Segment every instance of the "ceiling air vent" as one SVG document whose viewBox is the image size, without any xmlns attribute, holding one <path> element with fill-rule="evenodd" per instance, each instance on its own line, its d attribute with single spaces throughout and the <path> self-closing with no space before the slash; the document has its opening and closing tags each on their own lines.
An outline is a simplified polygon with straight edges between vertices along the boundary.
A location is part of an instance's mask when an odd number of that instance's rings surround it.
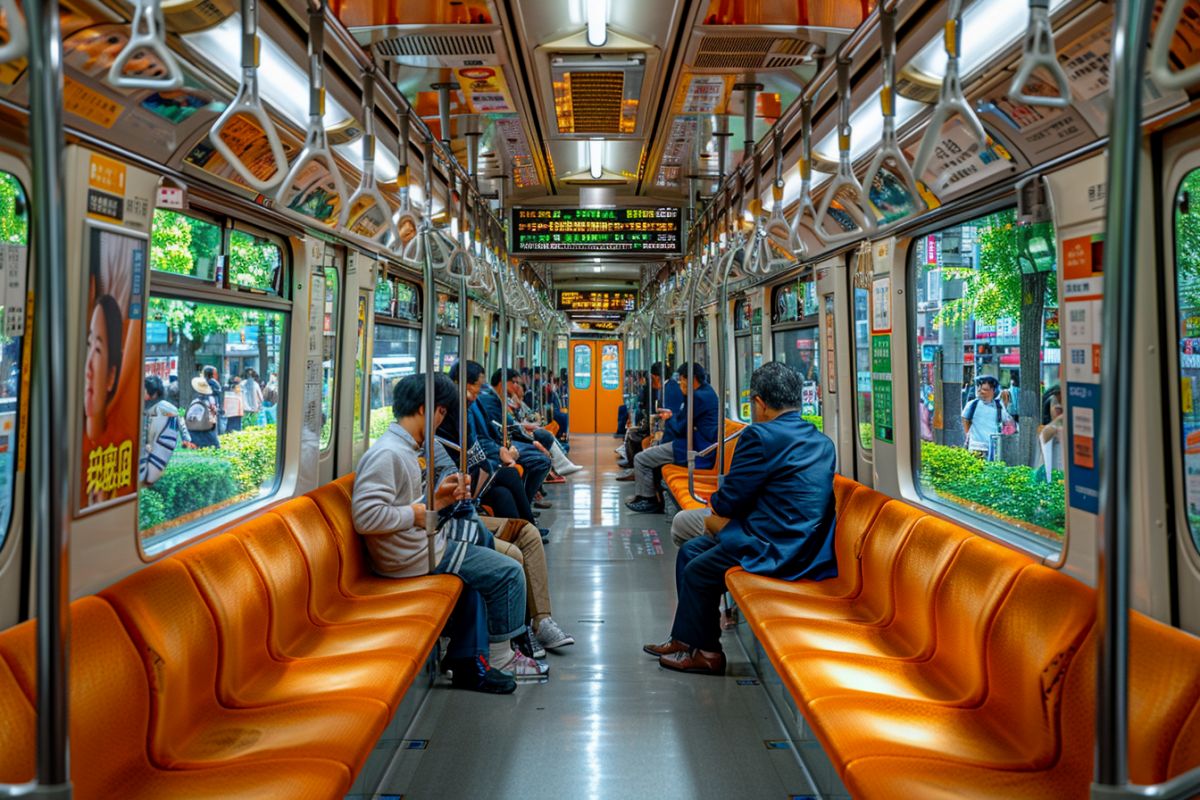
<svg viewBox="0 0 1200 800">
<path fill-rule="evenodd" d="M 371 46 L 380 57 L 406 66 L 420 68 L 459 68 L 475 66 L 498 66 L 504 63 L 504 50 L 501 27 L 492 25 L 390 25 L 354 28 L 350 30 L 360 44 Z"/>
<path fill-rule="evenodd" d="M 813 64 L 817 55 L 836 46 L 845 32 L 829 29 L 819 29 L 791 26 L 753 26 L 701 25 L 695 27 L 685 61 L 692 73 L 735 74 L 751 71 L 765 71 L 793 69 Z"/>
<path fill-rule="evenodd" d="M 574 134 L 619 136 L 634 134 L 638 112 L 638 102 L 645 69 L 645 57 L 641 54 L 553 54 L 549 60 L 557 127 L 559 134 Z"/>
</svg>

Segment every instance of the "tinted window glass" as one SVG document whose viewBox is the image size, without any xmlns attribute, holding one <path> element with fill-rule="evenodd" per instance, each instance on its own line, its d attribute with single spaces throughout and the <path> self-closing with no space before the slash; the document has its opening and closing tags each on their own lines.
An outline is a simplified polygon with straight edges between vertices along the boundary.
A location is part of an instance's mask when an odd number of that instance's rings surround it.
<svg viewBox="0 0 1200 800">
<path fill-rule="evenodd" d="M 1195 170 L 1185 177 L 1177 195 L 1175 213 L 1176 298 L 1179 324 L 1177 329 L 1180 378 L 1181 442 L 1184 464 L 1184 485 L 1188 525 L 1193 543 L 1200 550 L 1200 297 L 1200 170 Z"/>
<path fill-rule="evenodd" d="M 823 431 L 820 354 L 818 328 L 814 326 L 778 332 L 774 336 L 774 350 L 775 360 L 785 363 L 797 370 L 803 378 L 801 412 L 803 417 Z"/>
<path fill-rule="evenodd" d="M 280 247 L 273 241 L 239 230 L 233 230 L 230 236 L 230 285 L 271 293 L 278 293 L 281 278 L 282 256 Z"/>
<path fill-rule="evenodd" d="M 322 425 L 320 439 L 320 449 L 325 450 L 331 442 L 334 413 L 333 405 L 336 387 L 336 368 L 338 315 L 340 292 L 338 271 L 327 266 L 324 270 L 324 300 L 322 305 L 323 323 L 322 352 L 323 363 L 322 398 Z"/>
<path fill-rule="evenodd" d="M 193 277 L 212 283 L 217 281 L 217 268 L 222 245 L 221 228 L 214 223 L 185 215 L 174 211 L 158 209 L 153 214 L 153 233 L 150 263 L 152 269 L 162 272 Z"/>
<path fill-rule="evenodd" d="M 376 324 L 374 331 L 371 380 L 371 415 L 370 422 L 371 438 L 377 438 L 392 420 L 392 407 L 394 387 L 402 378 L 417 373 L 420 361 L 421 333 L 419 329 L 386 324 Z"/>
<path fill-rule="evenodd" d="M 22 357 L 24 339 L 23 335 L 25 308 L 23 303 L 0 307 L 0 388 L 0 547 L 4 545 L 11 520 L 19 429 L 20 398 L 23 380 Z M 29 222 L 27 196 L 20 182 L 12 175 L 0 171 L 0 263 L 14 270 L 13 275 L 21 280 L 22 290 L 16 294 L 23 294 L 28 265 L 28 242 Z"/>
</svg>

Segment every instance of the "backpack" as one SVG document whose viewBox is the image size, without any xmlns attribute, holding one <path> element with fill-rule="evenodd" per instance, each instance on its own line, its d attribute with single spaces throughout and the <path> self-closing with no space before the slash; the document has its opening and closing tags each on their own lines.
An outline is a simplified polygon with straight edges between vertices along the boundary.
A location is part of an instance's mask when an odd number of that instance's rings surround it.
<svg viewBox="0 0 1200 800">
<path fill-rule="evenodd" d="M 966 421 L 971 422 L 975 413 L 979 400 L 978 398 L 974 398 L 968 404 L 963 417 Z M 997 422 L 997 430 L 1002 430 L 1002 413 L 1000 401 L 997 399 L 993 401 L 996 410 Z"/>
<path fill-rule="evenodd" d="M 175 413 L 168 414 L 161 406 L 156 406 L 147 417 L 147 434 L 151 426 L 151 420 L 155 417 L 166 416 L 165 422 L 154 440 L 146 442 L 146 450 L 139 462 L 139 479 L 148 485 L 155 483 L 161 476 L 179 441 L 178 420 Z"/>
<path fill-rule="evenodd" d="M 197 396 L 190 404 L 185 415 L 185 427 L 190 431 L 204 432 L 213 430 L 217 423 L 217 416 L 214 407 Z"/>
</svg>

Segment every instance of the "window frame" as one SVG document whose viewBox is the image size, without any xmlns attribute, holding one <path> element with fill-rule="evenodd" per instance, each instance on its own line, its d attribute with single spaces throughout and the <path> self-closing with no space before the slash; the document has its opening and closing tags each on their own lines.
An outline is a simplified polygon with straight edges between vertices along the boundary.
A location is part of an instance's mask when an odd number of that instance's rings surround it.
<svg viewBox="0 0 1200 800">
<path fill-rule="evenodd" d="M 28 444 L 28 424 L 31 387 L 26 377 L 32 365 L 32 332 L 27 328 L 21 339 L 21 371 L 23 378 L 17 389 L 13 442 L 10 449 L 13 462 L 9 517 L 6 525 L 0 528 L 0 573 L 18 551 L 23 536 L 12 534 L 14 524 L 23 519 L 26 513 L 23 501 L 26 472 L 20 469 L 20 454 Z M 29 187 L 33 180 L 22 162 L 0 151 L 0 171 L 8 175 L 20 188 L 26 205 L 26 230 L 25 279 L 28 292 L 32 280 L 33 232 L 33 212 Z M 29 321 L 28 308 L 23 307 L 27 322 Z"/>
<path fill-rule="evenodd" d="M 1180 347 L 1183 337 L 1181 333 L 1184 319 L 1180 305 L 1178 198 L 1188 177 L 1200 172 L 1200 160 L 1194 152 L 1180 159 L 1169 173 L 1163 173 L 1164 181 L 1176 179 L 1170 197 L 1174 198 L 1164 216 L 1171 227 L 1166 248 L 1170 260 L 1164 263 L 1171 276 L 1161 283 L 1166 294 L 1164 330 L 1167 336 L 1165 366 L 1170 383 L 1166 405 L 1170 412 L 1166 428 L 1172 443 L 1166 464 L 1170 486 L 1167 500 L 1175 500 L 1174 526 L 1189 543 L 1182 547 L 1193 568 L 1200 568 L 1200 530 L 1193 530 L 1188 513 L 1187 472 L 1187 455 L 1185 447 L 1182 390 L 1183 368 Z M 1173 547 L 1170 553 L 1174 554 L 1178 551 Z"/>
<path fill-rule="evenodd" d="M 229 259 L 229 236 L 235 229 L 272 242 L 280 249 L 281 264 L 279 274 L 280 293 L 276 294 L 228 283 L 228 269 L 223 269 L 223 281 L 219 284 L 190 276 L 147 269 L 146 305 L 154 298 L 269 311 L 282 314 L 282 329 L 279 333 L 278 373 L 280 386 L 286 386 L 290 373 L 289 352 L 294 320 L 294 300 L 291 294 L 294 254 L 287 238 L 199 207 L 190 207 L 183 215 L 207 221 L 217 220 L 222 231 L 220 259 Z M 150 537 L 143 538 L 139 523 L 135 521 L 134 536 L 139 556 L 146 564 L 169 556 L 183 547 L 245 515 L 247 509 L 274 501 L 285 480 L 288 424 L 285 404 L 280 403 L 276 423 L 276 467 L 274 480 L 259 496 L 203 514 L 185 523 L 169 527 Z M 139 438 L 139 459 L 147 444 Z M 146 353 L 144 349 L 141 367 L 144 372 Z M 138 492 L 139 502 L 142 486 L 139 480 Z"/>
<path fill-rule="evenodd" d="M 1038 559 L 1049 566 L 1062 566 L 1069 549 L 1071 532 L 1069 506 L 1065 515 L 1063 534 L 1058 546 L 1049 538 L 976 511 L 924 493 L 921 489 L 921 446 L 919 409 L 910 396 L 903 412 L 893 408 L 893 414 L 906 414 L 910 433 L 910 451 L 908 464 L 911 492 L 902 490 L 903 497 L 914 505 L 966 527 L 975 534 Z M 1012 200 L 1004 199 L 965 211 L 911 232 L 904 241 L 903 258 L 893 260 L 893 281 L 896 268 L 904 268 L 903 280 L 907 297 L 905 302 L 907 318 L 902 333 L 911 343 L 903 363 L 909 381 L 919 375 L 920 348 L 916 346 L 917 308 L 917 283 L 921 270 L 914 262 L 925 238 L 1014 207 Z M 1069 495 L 1069 472 L 1064 481 L 1064 494 Z M 1055 281 L 1061 280 L 1061 273 L 1056 270 Z M 904 465 L 898 458 L 898 467 L 903 471 Z M 893 356 L 893 373 L 898 362 Z M 1054 235 L 1057 247 L 1057 224 Z"/>
<path fill-rule="evenodd" d="M 327 398 L 325 393 L 326 383 L 322 366 L 322 394 L 321 401 L 322 413 L 326 413 L 325 404 L 328 398 L 329 407 L 327 412 L 330 431 L 328 440 L 322 443 L 320 439 L 324 432 L 324 425 L 318 433 L 319 453 L 323 456 L 328 454 L 336 441 L 338 396 L 340 383 L 342 379 L 338 340 L 339 332 L 344 328 L 343 321 L 345 300 L 344 296 L 346 271 L 345 264 L 347 253 L 336 245 L 326 245 L 332 254 L 321 259 L 322 263 L 313 266 L 320 271 L 325 283 L 324 298 L 320 312 L 322 317 L 322 365 L 324 361 L 324 345 L 331 332 L 325 329 L 324 320 L 330 303 L 329 278 L 331 272 L 337 282 L 332 300 L 332 318 L 331 323 L 333 343 L 331 362 L 331 379 Z"/>
</svg>

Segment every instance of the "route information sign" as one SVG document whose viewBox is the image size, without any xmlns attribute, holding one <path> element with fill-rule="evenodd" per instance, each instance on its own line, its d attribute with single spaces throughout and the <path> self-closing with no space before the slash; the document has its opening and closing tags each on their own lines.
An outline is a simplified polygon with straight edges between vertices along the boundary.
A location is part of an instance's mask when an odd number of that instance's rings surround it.
<svg viewBox="0 0 1200 800">
<path fill-rule="evenodd" d="M 682 251 L 681 212 L 679 208 L 662 207 L 654 208 L 581 209 L 577 208 L 517 208 L 512 211 L 512 253 L 517 254 L 582 253 L 677 254 Z"/>
</svg>

